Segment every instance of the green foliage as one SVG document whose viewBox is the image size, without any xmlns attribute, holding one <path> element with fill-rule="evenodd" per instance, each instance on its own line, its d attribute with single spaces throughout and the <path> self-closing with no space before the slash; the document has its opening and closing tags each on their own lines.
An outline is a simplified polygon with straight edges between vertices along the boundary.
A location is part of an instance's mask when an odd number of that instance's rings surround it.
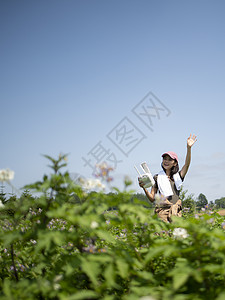
<svg viewBox="0 0 225 300">
<path fill-rule="evenodd" d="M 197 196 L 196 206 L 200 209 L 205 207 L 208 203 L 208 201 L 205 195 L 201 193 L 200 193 L 198 197 Z"/>
<path fill-rule="evenodd" d="M 25 192 L 19 197 L 10 197 L 5 203 L 0 212 L 0 299 L 49 299 L 72 300 L 88 299 L 117 300 L 136 300 L 147 295 L 156 300 L 209 299 L 222 300 L 225 294 L 224 282 L 225 278 L 225 249 L 224 218 L 215 213 L 198 216 L 190 215 L 185 218 L 174 218 L 171 224 L 162 222 L 155 216 L 152 208 L 139 194 L 135 195 L 128 191 L 105 194 L 101 192 L 85 192 L 71 180 L 68 172 L 61 173 L 61 169 L 66 166 L 64 155 L 55 160 L 45 155 L 51 161 L 54 172 L 51 176 L 45 175 L 42 180 L 27 186 Z M 38 196 L 33 197 L 34 191 L 38 192 Z"/>
<path fill-rule="evenodd" d="M 219 208 L 225 208 L 225 197 L 221 197 L 223 198 L 217 199 L 215 201 L 216 207 Z"/>
<path fill-rule="evenodd" d="M 182 187 L 180 194 L 180 198 L 182 202 L 183 210 L 182 214 L 184 218 L 192 216 L 195 212 L 196 206 L 193 194 L 187 195 L 188 190 L 183 190 L 183 188 Z"/>
</svg>

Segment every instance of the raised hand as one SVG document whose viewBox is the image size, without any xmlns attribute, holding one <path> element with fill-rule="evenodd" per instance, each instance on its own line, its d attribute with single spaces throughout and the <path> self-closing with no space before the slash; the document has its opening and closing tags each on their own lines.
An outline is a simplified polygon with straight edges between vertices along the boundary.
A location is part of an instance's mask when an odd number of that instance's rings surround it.
<svg viewBox="0 0 225 300">
<path fill-rule="evenodd" d="M 188 147 L 192 147 L 195 142 L 197 141 L 197 138 L 194 134 L 192 137 L 191 133 L 187 140 L 187 145 Z"/>
</svg>

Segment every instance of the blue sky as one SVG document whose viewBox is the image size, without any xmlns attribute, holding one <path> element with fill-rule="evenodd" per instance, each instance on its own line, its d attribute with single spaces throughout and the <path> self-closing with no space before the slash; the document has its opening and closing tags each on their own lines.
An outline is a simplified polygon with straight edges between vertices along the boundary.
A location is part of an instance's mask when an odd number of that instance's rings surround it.
<svg viewBox="0 0 225 300">
<path fill-rule="evenodd" d="M 161 170 L 161 154 L 169 149 L 178 153 L 180 168 L 184 162 L 186 151 L 186 140 L 190 133 L 197 134 L 198 140 L 192 150 L 192 159 L 191 166 L 184 183 L 184 188 L 197 197 L 201 193 L 205 194 L 209 201 L 225 196 L 224 174 L 225 164 L 225 143 L 223 133 L 224 126 L 225 94 L 224 80 L 225 76 L 225 21 L 224 16 L 225 2 L 221 0 L 213 1 L 206 0 L 188 1 L 173 0 L 169 1 L 133 0 L 114 1 L 54 0 L 27 1 L 5 0 L 0 2 L 1 60 L 0 76 L 1 84 L 0 96 L 1 102 L 1 158 L 0 169 L 9 168 L 15 171 L 15 177 L 12 183 L 17 188 L 40 179 L 44 173 L 49 173 L 46 159 L 40 154 L 46 154 L 56 157 L 60 152 L 69 154 L 68 170 L 72 173 L 78 173 L 86 177 L 91 177 L 92 170 L 81 157 L 94 161 L 93 150 L 99 145 L 106 151 L 105 160 L 114 157 L 118 161 L 114 173 L 114 184 L 121 188 L 124 175 L 129 175 L 134 181 L 133 188 L 141 192 L 136 179 L 136 172 L 133 166 L 146 161 L 154 174 Z M 142 100 L 150 91 L 155 95 L 153 102 L 161 107 L 160 114 L 152 118 L 152 128 L 147 127 L 133 112 L 134 107 L 142 107 Z M 119 146 L 111 140 L 121 124 L 133 126 L 133 135 L 129 148 L 121 149 L 123 141 Z"/>
</svg>

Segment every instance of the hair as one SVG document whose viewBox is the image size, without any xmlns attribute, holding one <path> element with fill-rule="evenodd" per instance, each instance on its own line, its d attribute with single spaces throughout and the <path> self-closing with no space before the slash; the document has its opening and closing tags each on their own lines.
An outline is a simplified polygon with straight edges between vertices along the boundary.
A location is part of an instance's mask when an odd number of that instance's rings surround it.
<svg viewBox="0 0 225 300">
<path fill-rule="evenodd" d="M 170 179 L 173 180 L 174 180 L 173 177 L 173 175 L 177 173 L 179 170 L 179 165 L 177 161 L 177 164 L 171 168 L 170 173 Z M 163 169 L 165 173 L 166 171 L 161 163 L 161 165 Z"/>
</svg>

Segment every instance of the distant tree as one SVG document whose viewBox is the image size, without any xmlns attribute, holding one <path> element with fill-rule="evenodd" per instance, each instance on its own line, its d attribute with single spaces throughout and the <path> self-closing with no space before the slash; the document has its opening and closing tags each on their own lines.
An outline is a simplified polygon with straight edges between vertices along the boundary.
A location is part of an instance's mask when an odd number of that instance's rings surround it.
<svg viewBox="0 0 225 300">
<path fill-rule="evenodd" d="M 194 195 L 192 194 L 187 195 L 188 190 L 183 190 L 183 188 L 182 187 L 179 197 L 182 202 L 183 210 L 184 213 L 188 213 L 187 212 L 190 214 L 194 213 L 195 209 L 195 206 Z"/>
<path fill-rule="evenodd" d="M 225 197 L 221 197 L 223 198 L 217 199 L 215 200 L 216 208 L 225 208 Z"/>
<path fill-rule="evenodd" d="M 200 209 L 205 207 L 208 203 L 208 201 L 205 195 L 201 193 L 200 193 L 198 197 L 197 196 L 196 207 Z"/>
<path fill-rule="evenodd" d="M 211 209 L 215 208 L 215 203 L 211 200 L 209 203 L 209 209 Z"/>
</svg>

